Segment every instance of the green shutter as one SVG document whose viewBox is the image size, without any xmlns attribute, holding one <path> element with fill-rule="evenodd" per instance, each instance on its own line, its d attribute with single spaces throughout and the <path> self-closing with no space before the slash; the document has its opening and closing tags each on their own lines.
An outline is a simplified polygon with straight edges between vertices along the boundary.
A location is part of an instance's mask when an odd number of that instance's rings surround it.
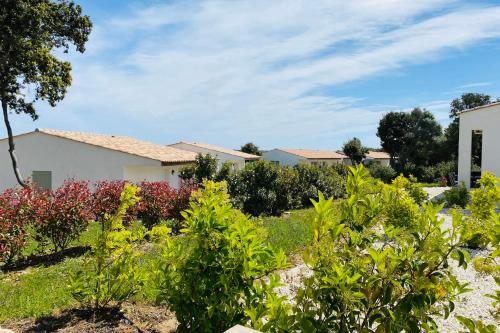
<svg viewBox="0 0 500 333">
<path fill-rule="evenodd" d="M 52 172 L 50 171 L 33 171 L 32 174 L 32 179 L 35 184 L 39 187 L 45 189 L 51 190 L 52 188 Z"/>
</svg>

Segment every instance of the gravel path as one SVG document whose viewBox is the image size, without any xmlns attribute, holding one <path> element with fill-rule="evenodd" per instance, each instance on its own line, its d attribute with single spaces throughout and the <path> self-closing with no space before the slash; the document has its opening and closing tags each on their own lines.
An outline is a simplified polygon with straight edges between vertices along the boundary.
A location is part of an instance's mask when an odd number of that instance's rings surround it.
<svg viewBox="0 0 500 333">
<path fill-rule="evenodd" d="M 442 197 L 444 192 L 449 189 L 451 188 L 449 187 L 423 187 L 422 189 L 426 192 L 428 196 L 428 200 L 436 199 Z"/>
<path fill-rule="evenodd" d="M 455 303 L 455 310 L 446 320 L 439 318 L 436 321 L 439 327 L 440 332 L 457 332 L 464 329 L 456 319 L 454 315 L 460 315 L 468 317 L 475 320 L 481 320 L 485 323 L 490 324 L 495 324 L 500 327 L 500 322 L 496 321 L 490 312 L 492 308 L 492 299 L 483 295 L 494 293 L 497 287 L 495 281 L 491 276 L 487 276 L 480 274 L 476 271 L 471 263 L 467 269 L 459 268 L 455 261 L 451 261 L 450 266 L 460 282 L 468 282 L 469 286 L 472 290 L 460 296 Z M 301 286 L 302 279 L 312 275 L 312 272 L 304 263 L 300 262 L 295 266 L 280 273 L 282 281 L 285 285 L 277 289 L 278 294 L 287 296 L 292 302 L 298 290 Z M 489 250 L 469 250 L 471 259 L 477 256 L 485 257 L 489 254 Z M 451 227 L 451 217 L 446 214 L 438 214 L 445 219 L 443 226 L 445 228 Z"/>
</svg>

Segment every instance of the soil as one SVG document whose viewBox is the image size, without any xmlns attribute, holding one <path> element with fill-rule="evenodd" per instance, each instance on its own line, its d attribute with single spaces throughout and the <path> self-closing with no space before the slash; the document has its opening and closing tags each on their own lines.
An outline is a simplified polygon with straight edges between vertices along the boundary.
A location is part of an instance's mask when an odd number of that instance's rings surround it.
<svg viewBox="0 0 500 333">
<path fill-rule="evenodd" d="M 118 332 L 133 333 L 151 332 L 164 333 L 175 332 L 177 327 L 177 322 L 174 314 L 164 307 L 153 306 L 135 303 L 124 303 L 120 308 L 116 307 L 107 309 L 99 312 L 96 316 L 89 310 L 77 309 L 70 309 L 59 312 L 55 312 L 50 316 L 37 319 L 24 319 L 12 320 L 2 323 L 1 327 L 13 330 L 15 332 L 39 332 L 90 333 Z"/>
</svg>

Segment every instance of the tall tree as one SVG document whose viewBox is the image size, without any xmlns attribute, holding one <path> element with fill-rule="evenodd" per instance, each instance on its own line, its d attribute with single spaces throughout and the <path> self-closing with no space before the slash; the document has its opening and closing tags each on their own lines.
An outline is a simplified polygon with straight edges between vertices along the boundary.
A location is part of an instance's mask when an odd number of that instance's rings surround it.
<svg viewBox="0 0 500 333">
<path fill-rule="evenodd" d="M 407 139 L 407 135 L 410 130 L 411 124 L 409 114 L 405 112 L 393 112 L 386 113 L 380 121 L 377 131 L 377 135 L 380 139 L 382 148 L 390 155 L 391 161 L 391 165 L 395 165 L 396 159 L 399 159 L 401 153 L 406 144 Z"/>
<path fill-rule="evenodd" d="M 450 104 L 450 113 L 449 115 L 452 121 L 445 130 L 445 146 L 450 160 L 456 160 L 458 157 L 459 133 L 459 120 L 458 113 L 465 110 L 485 105 L 492 103 L 491 97 L 489 95 L 477 93 L 464 93 L 461 97 L 453 100 Z"/>
<path fill-rule="evenodd" d="M 354 137 L 354 138 L 345 143 L 344 142 L 343 150 L 344 154 L 349 157 L 353 165 L 357 165 L 362 162 L 362 161 L 366 156 L 367 151 L 368 153 L 368 149 L 362 145 L 361 141 L 358 138 Z"/>
<path fill-rule="evenodd" d="M 391 165 L 401 171 L 407 166 L 423 166 L 427 165 L 433 161 L 433 153 L 437 146 L 442 134 L 441 127 L 434 117 L 432 113 L 424 109 L 416 108 L 409 112 L 389 112 L 382 118 L 379 124 L 377 135 L 381 140 L 381 144 L 385 151 L 391 155 Z M 410 172 L 415 173 L 415 170 L 405 170 Z"/>
<path fill-rule="evenodd" d="M 69 0 L 2 0 L 0 7 L 0 97 L 4 120 L 8 136 L 9 152 L 16 179 L 20 185 L 26 186 L 19 170 L 12 130 L 9 119 L 9 113 L 27 114 L 35 121 L 38 117 L 35 107 L 35 102 L 39 100 L 45 100 L 53 107 L 64 98 L 68 87 L 71 83 L 71 64 L 55 57 L 52 51 L 62 51 L 67 53 L 71 43 L 82 54 L 85 50 L 85 44 L 91 31 L 92 25 L 89 17 L 82 14 L 82 10 L 80 6 Z"/>
<path fill-rule="evenodd" d="M 249 142 L 240 147 L 242 152 L 255 155 L 260 156 L 261 156 L 261 153 L 259 149 L 254 143 L 250 142 Z"/>
</svg>

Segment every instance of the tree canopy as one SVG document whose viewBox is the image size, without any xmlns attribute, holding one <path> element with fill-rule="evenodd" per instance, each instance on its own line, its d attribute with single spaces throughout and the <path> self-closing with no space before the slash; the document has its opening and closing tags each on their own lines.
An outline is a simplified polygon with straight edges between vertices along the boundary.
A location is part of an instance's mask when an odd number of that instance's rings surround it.
<svg viewBox="0 0 500 333">
<path fill-rule="evenodd" d="M 348 156 L 350 159 L 353 165 L 357 165 L 362 162 L 365 157 L 368 150 L 367 148 L 363 146 L 361 142 L 358 138 L 354 137 L 354 138 L 350 140 L 344 144 L 343 149 L 344 154 Z"/>
<path fill-rule="evenodd" d="M 246 153 L 255 155 L 260 156 L 262 154 L 259 149 L 254 143 L 250 142 L 249 142 L 241 146 L 241 151 Z"/>
<path fill-rule="evenodd" d="M 75 46 L 77 52 L 83 53 L 92 27 L 90 18 L 82 14 L 82 9 L 72 1 L 66 0 L 3 0 L 0 9 L 0 96 L 4 119 L 9 139 L 9 149 L 15 174 L 19 183 L 25 186 L 17 165 L 11 126 L 8 118 L 9 112 L 29 115 L 34 121 L 39 117 L 35 107 L 35 102 L 39 100 L 45 100 L 53 107 L 64 98 L 68 87 L 71 83 L 71 65 L 68 61 L 60 60 L 52 52 L 59 51 L 68 52 L 71 44 Z"/>
</svg>

